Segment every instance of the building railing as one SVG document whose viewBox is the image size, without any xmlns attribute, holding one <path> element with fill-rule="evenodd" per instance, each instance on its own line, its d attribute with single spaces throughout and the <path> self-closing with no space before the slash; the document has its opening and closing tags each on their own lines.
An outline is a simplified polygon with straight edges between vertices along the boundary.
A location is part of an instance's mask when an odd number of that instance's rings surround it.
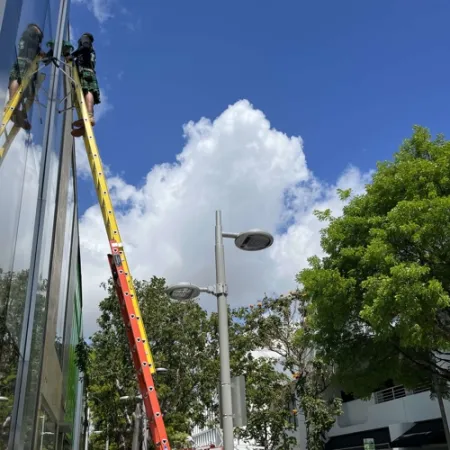
<svg viewBox="0 0 450 450">
<path fill-rule="evenodd" d="M 401 385 L 374 392 L 374 398 L 376 404 L 382 403 L 394 400 L 401 398 L 406 397 L 407 393 L 405 388 Z"/>
<path fill-rule="evenodd" d="M 421 386 L 420 386 L 416 388 L 411 391 L 411 394 L 417 394 L 423 392 L 429 391 L 431 390 L 431 386 L 426 384 Z"/>
<path fill-rule="evenodd" d="M 412 390 L 406 390 L 402 384 L 397 386 L 393 387 L 374 392 L 374 399 L 376 404 L 382 403 L 402 398 L 411 395 L 417 394 L 423 392 L 430 391 L 430 385 L 423 385 L 416 388 Z"/>
</svg>

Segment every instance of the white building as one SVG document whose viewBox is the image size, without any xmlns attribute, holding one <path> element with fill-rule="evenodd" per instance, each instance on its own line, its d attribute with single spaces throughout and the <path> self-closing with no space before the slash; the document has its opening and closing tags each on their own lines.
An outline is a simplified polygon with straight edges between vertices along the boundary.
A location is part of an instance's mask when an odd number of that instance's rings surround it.
<svg viewBox="0 0 450 450">
<path fill-rule="evenodd" d="M 336 422 L 328 434 L 326 450 L 365 450 L 364 443 L 375 445 L 366 447 L 374 450 L 395 448 L 408 449 L 426 448 L 436 450 L 443 450 L 448 448 L 445 443 L 445 436 L 438 401 L 430 399 L 430 392 L 427 388 L 409 391 L 402 386 L 397 386 L 375 392 L 369 401 L 358 400 L 343 401 L 343 414 L 337 418 Z M 192 437 L 196 448 L 206 448 L 212 444 L 217 447 L 222 447 L 222 436 L 219 427 L 203 429 L 196 427 L 193 432 Z M 296 428 L 292 433 L 297 439 L 296 450 L 306 450 L 306 429 L 300 410 L 297 419 Z M 240 442 L 236 439 L 235 446 L 237 450 L 254 448 L 255 442 Z M 450 417 L 450 402 L 444 401 L 447 417 Z"/>
<path fill-rule="evenodd" d="M 336 421 L 328 436 L 327 450 L 350 449 L 355 450 L 364 449 L 364 440 L 373 440 L 376 449 L 391 448 L 432 448 L 436 450 L 449 448 L 445 445 L 445 436 L 438 401 L 430 399 L 430 391 L 426 388 L 408 392 L 403 386 L 397 386 L 375 392 L 369 401 L 353 400 L 343 403 L 343 413 Z M 447 416 L 450 417 L 450 402 L 444 401 Z"/>
</svg>

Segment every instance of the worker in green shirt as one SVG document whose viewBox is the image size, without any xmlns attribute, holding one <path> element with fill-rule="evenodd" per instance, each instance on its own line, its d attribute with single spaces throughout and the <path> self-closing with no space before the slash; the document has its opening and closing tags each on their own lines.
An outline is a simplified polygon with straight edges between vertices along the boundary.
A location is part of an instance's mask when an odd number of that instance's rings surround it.
<svg viewBox="0 0 450 450">
<path fill-rule="evenodd" d="M 71 55 L 69 59 L 75 59 L 80 78 L 81 86 L 85 99 L 85 103 L 90 120 L 91 126 L 95 126 L 94 109 L 94 105 L 99 104 L 100 102 L 100 90 L 98 84 L 96 73 L 96 53 L 93 46 L 94 38 L 91 33 L 84 33 L 78 41 L 78 47 Z M 80 118 L 73 123 L 72 135 L 75 137 L 81 137 L 84 133 L 84 122 L 82 118 Z"/>
</svg>

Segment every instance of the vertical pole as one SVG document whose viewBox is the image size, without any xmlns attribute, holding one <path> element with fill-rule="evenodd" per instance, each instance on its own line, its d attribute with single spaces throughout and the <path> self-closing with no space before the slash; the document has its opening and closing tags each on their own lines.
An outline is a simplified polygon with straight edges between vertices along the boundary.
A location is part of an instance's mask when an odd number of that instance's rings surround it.
<svg viewBox="0 0 450 450">
<path fill-rule="evenodd" d="M 132 444 L 132 450 L 139 450 L 139 437 L 140 433 L 141 413 L 141 405 L 139 401 L 136 405 L 134 416 L 134 428 Z"/>
<path fill-rule="evenodd" d="M 143 401 L 141 406 L 142 416 L 142 423 L 143 427 L 142 431 L 143 435 L 142 446 L 142 450 L 147 450 L 148 448 L 148 421 L 147 417 L 145 413 L 145 405 Z"/>
<path fill-rule="evenodd" d="M 85 449 L 83 450 L 88 450 L 89 448 L 89 440 L 90 434 L 89 436 L 90 424 L 89 420 L 90 418 L 90 409 L 88 405 L 87 409 L 86 420 L 87 423 L 85 437 Z"/>
<path fill-rule="evenodd" d="M 109 423 L 106 423 L 106 435 L 105 446 L 105 450 L 109 450 Z"/>
<path fill-rule="evenodd" d="M 436 375 L 434 375 L 433 378 L 436 393 L 439 406 L 441 414 L 446 441 L 447 448 L 450 449 L 450 434 L 449 427 L 447 419 L 447 417 L 440 387 Z"/>
<path fill-rule="evenodd" d="M 226 282 L 224 252 L 221 217 L 221 212 L 216 210 L 215 247 L 216 279 L 216 292 L 218 308 L 219 334 L 220 370 L 221 394 L 221 408 L 223 432 L 223 438 L 224 450 L 233 450 L 234 446 L 231 385 L 230 366 L 229 334 L 228 327 L 227 287 Z"/>
<path fill-rule="evenodd" d="M 45 425 L 45 414 L 41 416 L 40 417 L 42 421 L 41 431 L 40 444 L 40 450 L 44 449 L 43 448 L 44 435 Z"/>
</svg>

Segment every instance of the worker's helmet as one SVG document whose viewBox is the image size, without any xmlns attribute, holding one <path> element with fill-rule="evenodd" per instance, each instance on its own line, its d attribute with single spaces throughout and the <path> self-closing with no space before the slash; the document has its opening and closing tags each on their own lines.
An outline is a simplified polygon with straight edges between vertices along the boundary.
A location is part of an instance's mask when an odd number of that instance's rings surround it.
<svg viewBox="0 0 450 450">
<path fill-rule="evenodd" d="M 83 33 L 82 37 L 85 36 L 86 36 L 90 39 L 92 43 L 94 42 L 94 38 L 92 34 L 90 33 Z"/>
<path fill-rule="evenodd" d="M 42 42 L 43 37 L 43 33 L 41 29 L 38 25 L 34 23 L 30 23 L 27 27 L 27 31 L 31 31 L 38 36 L 39 40 L 39 42 Z"/>
</svg>

